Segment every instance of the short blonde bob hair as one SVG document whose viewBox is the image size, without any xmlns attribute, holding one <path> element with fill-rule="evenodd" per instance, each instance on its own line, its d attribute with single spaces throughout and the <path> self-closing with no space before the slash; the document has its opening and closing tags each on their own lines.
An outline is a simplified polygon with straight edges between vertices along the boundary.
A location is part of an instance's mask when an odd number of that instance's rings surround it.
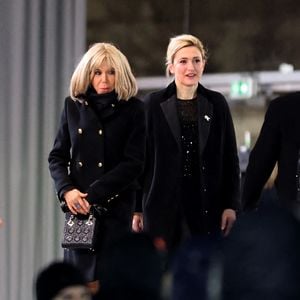
<svg viewBox="0 0 300 300">
<path fill-rule="evenodd" d="M 70 95 L 72 99 L 81 101 L 83 96 L 86 92 L 91 83 L 96 69 L 98 69 L 105 62 L 109 67 L 114 69 L 115 73 L 115 90 L 119 99 L 127 100 L 136 95 L 138 90 L 136 80 L 131 70 L 131 68 L 127 59 L 123 53 L 113 45 L 109 43 L 94 43 L 83 56 L 75 69 L 70 82 Z"/>
<path fill-rule="evenodd" d="M 199 39 L 192 35 L 188 34 L 183 34 L 171 38 L 167 49 L 166 60 L 166 75 L 169 76 L 171 75 L 170 70 L 170 66 L 174 61 L 175 54 L 181 49 L 185 47 L 194 46 L 198 48 L 201 54 L 204 61 L 208 60 L 207 59 L 207 52 L 205 49 L 203 44 Z"/>
</svg>

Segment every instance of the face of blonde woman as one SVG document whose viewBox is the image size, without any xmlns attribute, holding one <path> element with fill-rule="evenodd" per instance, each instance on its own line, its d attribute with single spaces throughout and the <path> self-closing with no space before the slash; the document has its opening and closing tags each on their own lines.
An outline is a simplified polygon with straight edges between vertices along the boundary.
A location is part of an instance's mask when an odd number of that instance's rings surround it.
<svg viewBox="0 0 300 300">
<path fill-rule="evenodd" d="M 103 63 L 99 68 L 95 69 L 92 79 L 92 80 L 91 84 L 98 94 L 102 94 L 112 92 L 115 88 L 115 70 L 111 67 L 110 67 L 105 63 Z"/>
<path fill-rule="evenodd" d="M 186 87 L 191 87 L 197 85 L 201 78 L 204 69 L 205 63 L 203 59 L 200 51 L 197 47 L 193 46 L 189 46 L 181 49 L 175 54 L 173 63 L 170 66 L 170 72 L 174 75 L 175 79 L 176 86 L 180 88 L 181 86 Z"/>
</svg>

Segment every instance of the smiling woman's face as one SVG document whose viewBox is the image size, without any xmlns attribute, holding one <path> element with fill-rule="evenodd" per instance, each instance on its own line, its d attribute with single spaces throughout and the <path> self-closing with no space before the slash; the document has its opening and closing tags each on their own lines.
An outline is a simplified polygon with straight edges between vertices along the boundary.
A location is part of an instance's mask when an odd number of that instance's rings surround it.
<svg viewBox="0 0 300 300">
<path fill-rule="evenodd" d="M 197 47 L 193 46 L 189 46 L 181 49 L 176 52 L 173 62 L 170 66 L 170 72 L 174 75 L 175 79 L 176 86 L 180 88 L 180 86 L 189 86 L 189 87 L 197 85 L 201 78 L 205 66 L 205 62 L 202 56 L 200 51 Z"/>
</svg>

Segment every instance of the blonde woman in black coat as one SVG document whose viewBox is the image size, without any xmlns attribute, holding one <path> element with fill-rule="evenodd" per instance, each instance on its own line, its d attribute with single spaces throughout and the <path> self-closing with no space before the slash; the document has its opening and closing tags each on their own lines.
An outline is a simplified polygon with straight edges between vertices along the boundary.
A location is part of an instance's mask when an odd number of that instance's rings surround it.
<svg viewBox="0 0 300 300">
<path fill-rule="evenodd" d="M 141 174 L 143 167 L 145 147 L 145 120 L 143 103 L 135 97 L 137 90 L 137 85 L 126 57 L 114 46 L 108 43 L 96 43 L 86 52 L 77 66 L 72 76 L 70 84 L 70 97 L 66 97 L 57 135 L 52 149 L 49 155 L 49 169 L 55 184 L 56 191 L 62 208 L 76 214 L 87 214 L 92 204 L 106 206 L 108 210 L 98 239 L 99 246 L 94 253 L 87 250 L 65 250 L 65 260 L 75 264 L 84 274 L 90 282 L 97 283 L 101 261 L 101 255 L 107 245 L 123 234 L 131 230 L 131 222 L 135 204 L 135 193 L 138 186 L 137 179 Z"/>
<path fill-rule="evenodd" d="M 138 231 L 143 229 L 156 237 L 162 237 L 165 241 L 169 250 L 175 249 L 186 237 L 198 235 L 229 234 L 236 219 L 236 211 L 239 205 L 239 167 L 235 134 L 229 107 L 224 97 L 218 92 L 207 89 L 199 84 L 206 62 L 206 52 L 200 40 L 192 35 L 179 35 L 171 39 L 168 47 L 166 61 L 168 74 L 174 75 L 174 80 L 167 88 L 150 94 L 145 98 L 147 151 L 145 171 L 143 177 L 143 210 L 135 214 L 133 220 L 133 230 Z"/>
</svg>

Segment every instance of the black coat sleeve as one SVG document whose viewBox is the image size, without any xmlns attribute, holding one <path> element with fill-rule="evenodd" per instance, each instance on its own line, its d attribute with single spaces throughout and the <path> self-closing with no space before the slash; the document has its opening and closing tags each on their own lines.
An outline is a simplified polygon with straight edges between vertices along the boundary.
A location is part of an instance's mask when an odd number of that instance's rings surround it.
<svg viewBox="0 0 300 300">
<path fill-rule="evenodd" d="M 225 137 L 224 146 L 224 154 L 223 158 L 224 166 L 223 189 L 224 193 L 224 209 L 228 208 L 236 210 L 240 210 L 241 207 L 240 202 L 240 172 L 235 133 L 232 117 L 227 102 L 226 103 L 226 125 L 224 139 Z"/>
<path fill-rule="evenodd" d="M 150 118 L 149 113 L 149 103 L 151 100 L 151 94 L 147 94 L 143 100 L 144 104 L 145 118 L 145 155 L 143 172 L 139 178 L 139 183 L 140 187 L 137 192 L 136 199 L 136 203 L 135 212 L 143 212 L 143 199 L 144 195 L 147 191 L 152 179 L 153 173 L 153 156 L 154 158 L 153 151 L 153 143 L 151 137 L 151 126 L 152 122 L 148 119 Z"/>
<path fill-rule="evenodd" d="M 246 171 L 245 179 L 243 187 L 242 199 L 242 203 L 244 210 L 251 210 L 257 207 L 262 190 L 266 182 L 270 176 L 274 168 L 279 155 L 280 132 L 279 119 L 275 103 L 271 103 L 266 113 L 264 122 L 256 143 L 250 154 L 249 161 Z"/>
<path fill-rule="evenodd" d="M 59 128 L 55 139 L 53 147 L 48 157 L 49 167 L 50 172 L 51 176 L 54 181 L 55 187 L 59 200 L 63 202 L 63 194 L 67 191 L 75 188 L 74 184 L 69 176 L 69 172 L 68 167 L 70 160 L 70 151 L 71 145 L 69 132 L 68 128 L 67 113 L 67 100 L 66 98 L 64 108 L 61 116 Z"/>
</svg>

